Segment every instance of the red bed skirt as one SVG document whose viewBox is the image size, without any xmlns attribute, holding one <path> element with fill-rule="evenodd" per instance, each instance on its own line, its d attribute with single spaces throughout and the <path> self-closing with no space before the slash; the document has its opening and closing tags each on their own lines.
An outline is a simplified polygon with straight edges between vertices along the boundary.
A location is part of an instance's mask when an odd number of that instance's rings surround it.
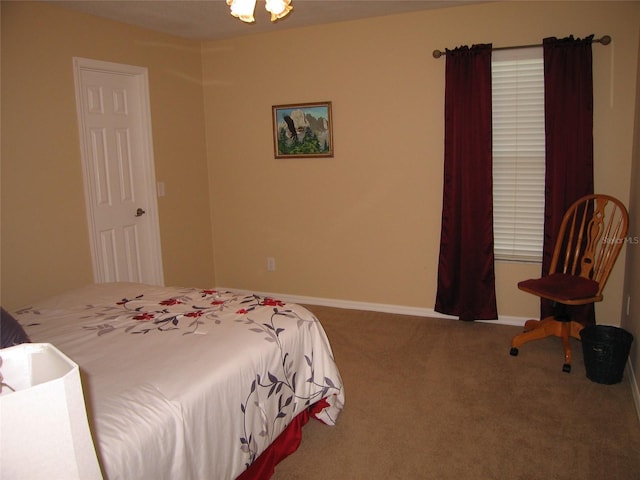
<svg viewBox="0 0 640 480">
<path fill-rule="evenodd" d="M 268 448 L 256 459 L 252 465 L 239 476 L 236 480 L 267 480 L 274 474 L 276 465 L 298 449 L 302 438 L 302 427 L 308 422 L 309 418 L 313 416 L 328 406 L 328 403 L 323 399 L 313 405 L 296 416 L 292 421 Z"/>
</svg>

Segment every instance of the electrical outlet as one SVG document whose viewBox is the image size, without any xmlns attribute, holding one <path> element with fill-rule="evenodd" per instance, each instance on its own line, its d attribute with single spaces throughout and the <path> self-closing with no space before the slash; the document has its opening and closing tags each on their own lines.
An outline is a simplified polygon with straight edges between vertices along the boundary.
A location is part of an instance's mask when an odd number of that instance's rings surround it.
<svg viewBox="0 0 640 480">
<path fill-rule="evenodd" d="M 267 257 L 267 271 L 272 272 L 274 272 L 276 269 L 275 257 Z"/>
</svg>

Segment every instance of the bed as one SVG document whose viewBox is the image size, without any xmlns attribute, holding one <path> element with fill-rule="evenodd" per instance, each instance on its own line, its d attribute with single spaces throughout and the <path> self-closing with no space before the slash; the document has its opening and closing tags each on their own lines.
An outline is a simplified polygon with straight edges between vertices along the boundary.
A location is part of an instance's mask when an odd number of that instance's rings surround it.
<svg viewBox="0 0 640 480">
<path fill-rule="evenodd" d="M 274 464 L 297 448 L 301 427 L 311 415 L 327 425 L 334 425 L 344 405 L 344 388 L 328 339 L 318 319 L 302 306 L 255 294 L 207 289 L 161 287 L 129 283 L 115 283 L 88 286 L 16 311 L 15 315 L 33 342 L 50 342 L 80 365 L 91 428 L 104 476 L 109 480 L 162 479 L 198 480 L 202 479 L 269 478 Z"/>
</svg>

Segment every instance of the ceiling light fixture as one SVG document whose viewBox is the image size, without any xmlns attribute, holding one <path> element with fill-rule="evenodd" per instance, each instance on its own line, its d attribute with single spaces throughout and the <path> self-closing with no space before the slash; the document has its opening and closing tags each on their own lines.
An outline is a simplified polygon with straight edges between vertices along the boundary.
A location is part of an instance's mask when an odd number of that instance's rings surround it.
<svg viewBox="0 0 640 480">
<path fill-rule="evenodd" d="M 251 23 L 255 22 L 254 14 L 256 2 L 256 0 L 226 0 L 226 4 L 230 6 L 231 15 L 247 23 Z M 290 4 L 292 0 L 265 0 L 265 8 L 271 15 L 271 21 L 273 22 L 286 16 L 293 8 Z"/>
</svg>

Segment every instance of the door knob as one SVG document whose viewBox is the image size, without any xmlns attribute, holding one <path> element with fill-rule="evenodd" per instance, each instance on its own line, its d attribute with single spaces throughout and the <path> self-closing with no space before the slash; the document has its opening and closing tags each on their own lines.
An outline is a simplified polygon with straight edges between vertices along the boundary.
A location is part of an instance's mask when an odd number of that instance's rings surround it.
<svg viewBox="0 0 640 480">
<path fill-rule="evenodd" d="M 136 211 L 135 217 L 139 217 L 145 214 L 146 213 L 144 209 L 140 208 L 139 207 Z"/>
</svg>

